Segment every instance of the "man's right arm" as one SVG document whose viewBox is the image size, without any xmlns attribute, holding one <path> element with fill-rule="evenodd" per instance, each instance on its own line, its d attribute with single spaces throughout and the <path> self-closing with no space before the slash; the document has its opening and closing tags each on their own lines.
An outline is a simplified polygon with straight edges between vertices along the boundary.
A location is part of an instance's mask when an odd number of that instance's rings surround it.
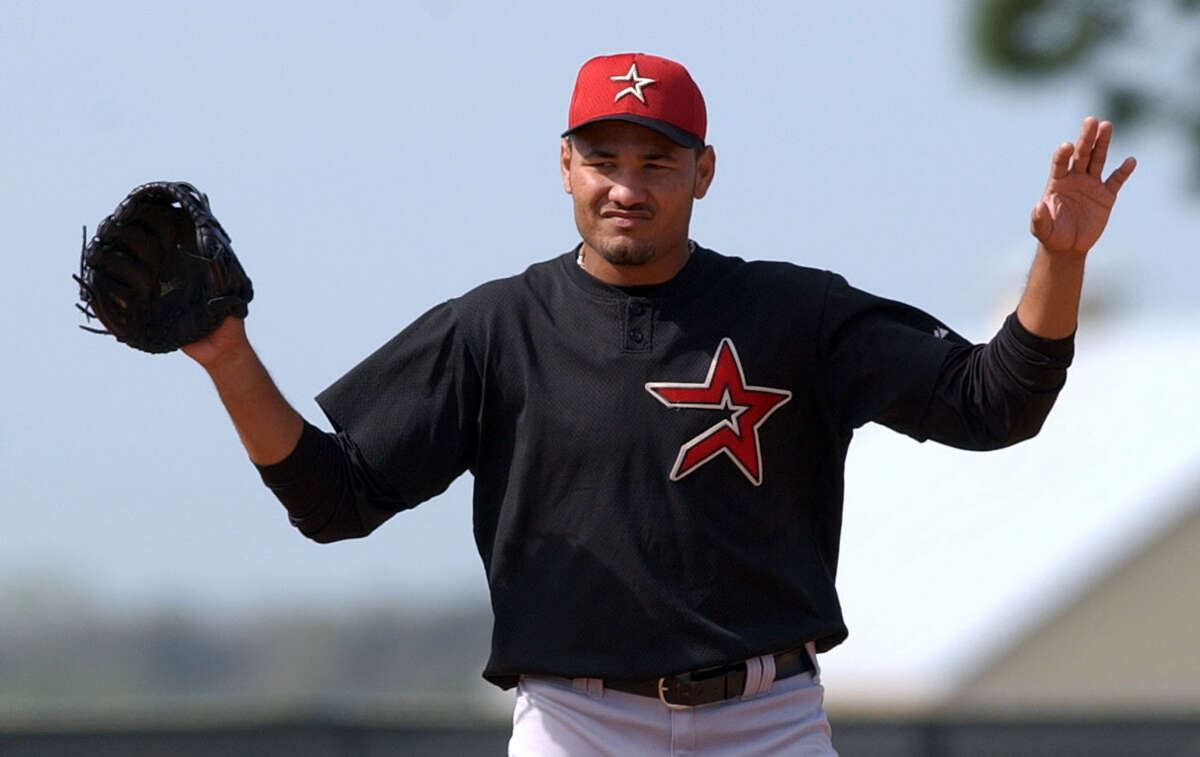
<svg viewBox="0 0 1200 757">
<path fill-rule="evenodd" d="M 182 349 L 207 370 L 250 458 L 267 485 L 288 511 L 290 522 L 304 535 L 320 543 L 365 536 L 403 506 L 399 499 L 380 488 L 353 444 L 346 437 L 326 434 L 307 422 L 283 397 L 249 343 L 242 320 L 230 317 L 210 336 Z"/>
<path fill-rule="evenodd" d="M 260 466 L 272 465 L 283 460 L 295 449 L 303 431 L 304 420 L 279 391 L 247 339 L 243 320 L 229 316 L 209 337 L 182 348 L 186 354 L 204 367 L 210 376 L 252 462 Z"/>
</svg>

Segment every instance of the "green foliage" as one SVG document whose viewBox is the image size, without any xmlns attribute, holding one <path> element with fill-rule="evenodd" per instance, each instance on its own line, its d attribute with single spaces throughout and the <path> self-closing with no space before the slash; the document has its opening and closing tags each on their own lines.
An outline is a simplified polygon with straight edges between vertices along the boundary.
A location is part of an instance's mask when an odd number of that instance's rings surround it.
<svg viewBox="0 0 1200 757">
<path fill-rule="evenodd" d="M 447 609 L 435 614 L 389 607 L 366 607 L 282 612 L 210 622 L 195 613 L 164 610 L 115 618 L 60 607 L 52 617 L 0 626 L 0 730 L 25 713 L 96 716 L 118 711 L 154 713 L 167 707 L 185 713 L 206 708 L 230 708 L 315 710 L 376 706 L 393 713 L 424 712 L 425 704 L 448 705 L 459 714 L 479 709 L 478 692 L 488 687 L 479 677 L 488 653 L 491 612 L 486 606 Z"/>
<path fill-rule="evenodd" d="M 1058 2 L 1047 0 L 983 0 L 976 5 L 971 32 L 975 50 L 984 66 L 994 71 L 1016 77 L 1039 77 L 1062 71 L 1081 63 L 1104 41 L 1119 34 L 1122 27 L 1122 15 L 1116 3 Z"/>
<path fill-rule="evenodd" d="M 976 0 L 969 18 L 969 33 L 974 57 L 986 72 L 1030 86 L 1067 77 L 1079 79 L 1096 92 L 1096 114 L 1120 127 L 1165 126 L 1178 132 L 1193 147 L 1194 187 L 1200 192 L 1200 79 L 1200 0 Z"/>
</svg>

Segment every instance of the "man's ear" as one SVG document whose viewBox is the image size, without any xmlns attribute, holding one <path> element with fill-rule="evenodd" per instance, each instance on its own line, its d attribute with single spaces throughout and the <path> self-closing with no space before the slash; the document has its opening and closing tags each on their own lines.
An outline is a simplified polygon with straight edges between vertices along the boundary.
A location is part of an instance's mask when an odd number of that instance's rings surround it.
<svg viewBox="0 0 1200 757">
<path fill-rule="evenodd" d="M 708 144 L 697 159 L 697 175 L 694 192 L 694 199 L 703 199 L 711 184 L 715 173 L 715 152 L 712 146 Z"/>
<path fill-rule="evenodd" d="M 560 152 L 560 168 L 562 176 L 563 188 L 567 194 L 572 194 L 572 190 L 570 180 L 570 165 L 572 150 L 569 138 L 564 137 L 561 141 Z"/>
</svg>

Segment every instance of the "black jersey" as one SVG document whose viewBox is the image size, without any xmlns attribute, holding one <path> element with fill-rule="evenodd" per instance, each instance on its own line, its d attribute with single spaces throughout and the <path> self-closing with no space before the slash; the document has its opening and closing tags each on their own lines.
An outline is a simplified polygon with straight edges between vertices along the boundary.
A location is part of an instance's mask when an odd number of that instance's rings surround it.
<svg viewBox="0 0 1200 757">
<path fill-rule="evenodd" d="M 835 589 L 846 451 L 854 429 L 872 419 L 913 437 L 978 449 L 1002 446 L 1036 434 L 1066 376 L 1071 340 L 1045 341 L 1024 331 L 1012 316 L 989 345 L 974 346 L 920 310 L 856 290 L 835 274 L 783 263 L 749 262 L 697 247 L 680 274 L 655 287 L 616 288 L 590 277 L 568 253 L 434 307 L 317 397 L 338 433 L 334 441 L 308 428 L 293 458 L 262 470 L 302 531 L 321 540 L 365 535 L 394 512 L 437 495 L 467 469 L 474 475 L 474 531 L 490 587 L 495 623 L 486 678 L 508 688 L 521 673 L 639 679 L 727 663 L 813 641 L 823 652 L 847 637 Z M 309 502 L 294 483 L 318 470 L 337 470 L 349 482 L 331 496 L 344 504 Z M 321 467 L 312 461 L 321 456 L 338 461 Z"/>
</svg>

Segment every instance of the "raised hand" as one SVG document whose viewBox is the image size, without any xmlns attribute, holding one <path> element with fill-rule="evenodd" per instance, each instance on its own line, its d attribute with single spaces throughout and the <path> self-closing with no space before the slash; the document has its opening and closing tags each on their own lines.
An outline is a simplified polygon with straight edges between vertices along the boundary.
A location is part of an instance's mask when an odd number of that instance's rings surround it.
<svg viewBox="0 0 1200 757">
<path fill-rule="evenodd" d="M 1053 153 L 1050 176 L 1042 197 L 1034 208 L 1031 217 L 1031 231 L 1048 252 L 1057 255 L 1083 256 L 1095 244 L 1105 227 L 1118 192 L 1135 168 L 1136 160 L 1129 156 L 1105 181 L 1101 178 L 1112 134 L 1112 123 L 1100 122 L 1090 116 L 1084 119 L 1080 135 L 1075 145 L 1064 141 Z"/>
</svg>

